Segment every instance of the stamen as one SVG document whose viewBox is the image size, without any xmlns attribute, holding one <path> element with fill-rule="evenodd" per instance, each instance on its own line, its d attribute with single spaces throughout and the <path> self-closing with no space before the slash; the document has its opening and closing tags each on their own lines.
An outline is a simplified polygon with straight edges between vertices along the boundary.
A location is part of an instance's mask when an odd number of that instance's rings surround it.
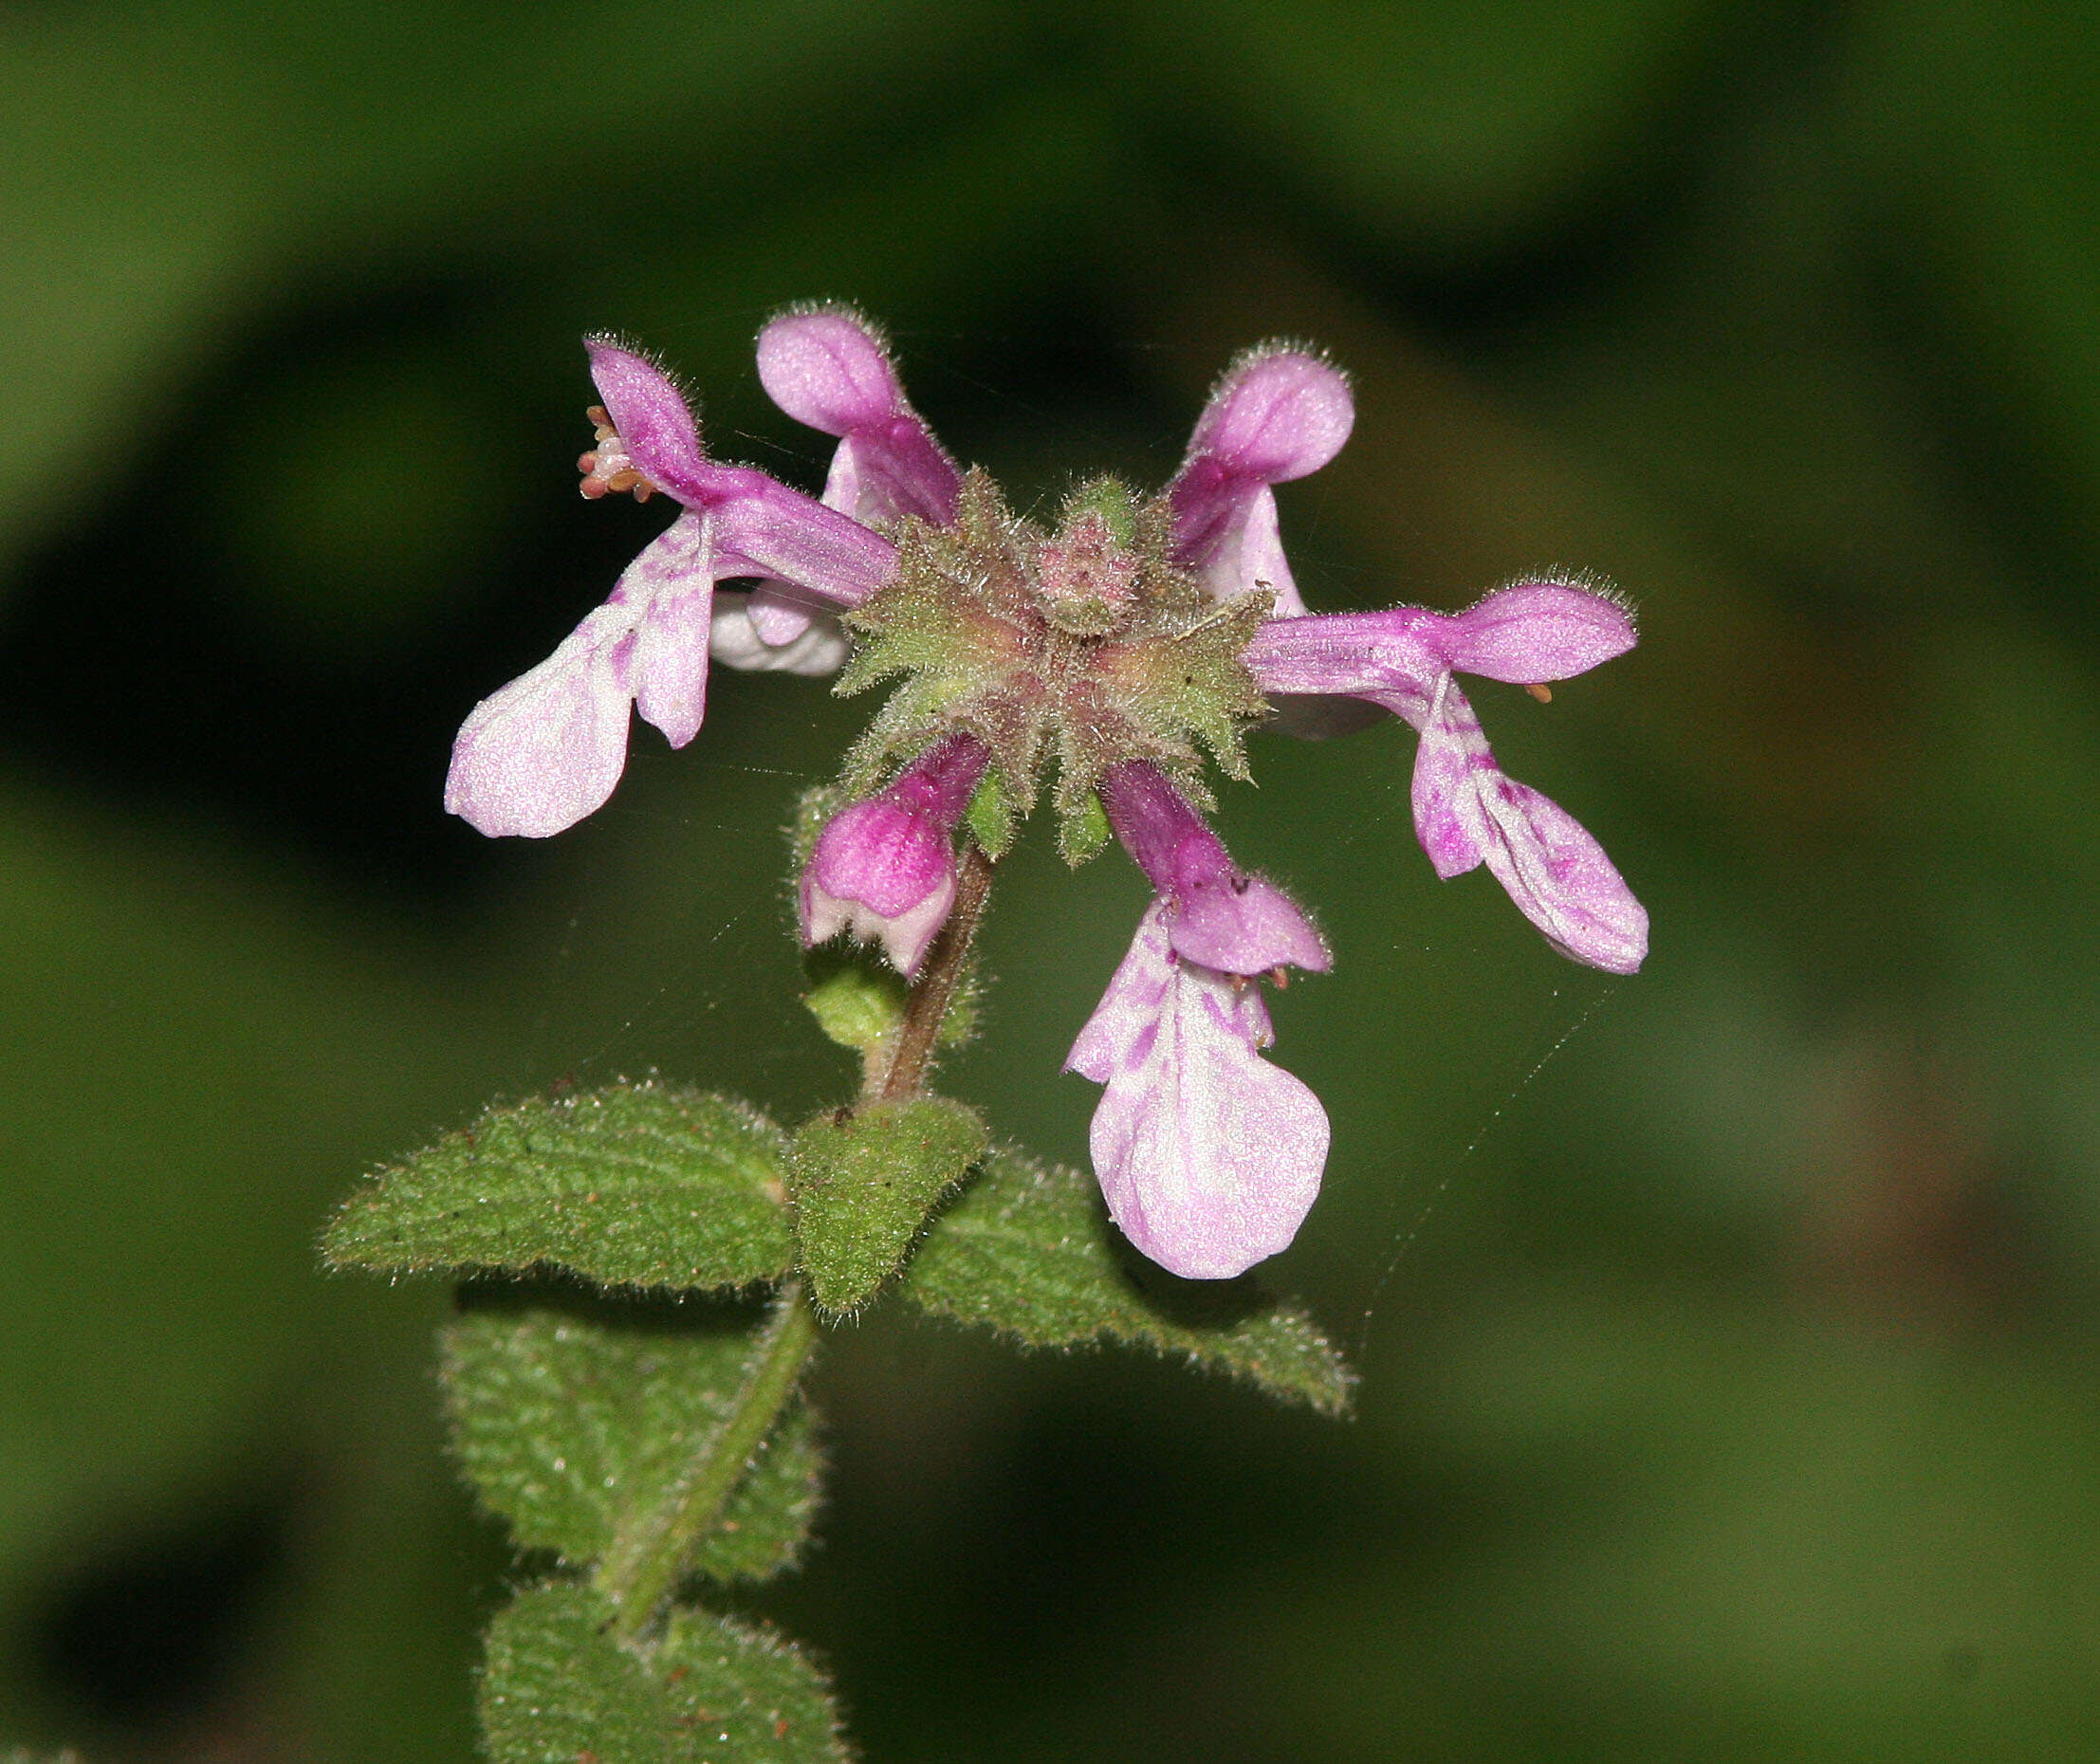
<svg viewBox="0 0 2100 1764">
<path fill-rule="evenodd" d="M 1266 978 L 1280 991 L 1286 989 L 1289 983 L 1288 969 L 1280 964 L 1268 972 Z"/>
<path fill-rule="evenodd" d="M 632 490 L 637 502 L 646 502 L 657 487 L 635 467 L 604 407 L 593 405 L 586 413 L 595 425 L 595 448 L 578 456 L 578 470 L 584 475 L 579 490 L 588 500 L 598 500 L 609 492 L 623 493 Z"/>
<path fill-rule="evenodd" d="M 1526 683 L 1524 689 L 1541 704 L 1550 704 L 1552 699 L 1551 688 L 1542 683 Z"/>
</svg>

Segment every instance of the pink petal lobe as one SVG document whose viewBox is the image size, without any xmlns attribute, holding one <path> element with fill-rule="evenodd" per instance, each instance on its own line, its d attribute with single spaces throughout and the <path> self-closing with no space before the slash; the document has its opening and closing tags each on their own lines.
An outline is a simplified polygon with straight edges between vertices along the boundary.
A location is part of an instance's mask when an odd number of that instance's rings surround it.
<svg viewBox="0 0 2100 1764">
<path fill-rule="evenodd" d="M 1443 652 L 1451 669 L 1508 682 L 1526 684 L 1555 681 L 1579 674 L 1631 649 L 1638 638 L 1632 618 L 1625 608 L 1603 593 L 1578 584 L 1541 580 L 1519 584 L 1494 592 L 1466 611 L 1440 621 Z"/>
<path fill-rule="evenodd" d="M 636 616 L 634 609 L 609 603 L 595 610 L 548 659 L 482 701 L 469 715 L 455 742 L 445 791 L 445 807 L 488 836 L 549 836 L 574 824 L 604 804 L 617 782 L 624 766 L 630 698 L 626 671 Z"/>
<path fill-rule="evenodd" d="M 1329 363 L 1298 351 L 1278 349 L 1251 354 L 1234 365 L 1215 390 L 1190 438 L 1189 456 L 1213 455 L 1234 474 L 1254 477 L 1270 484 L 1304 477 L 1331 461 L 1348 439 L 1354 421 L 1353 396 L 1346 377 Z"/>
<path fill-rule="evenodd" d="M 1106 1084 L 1090 1130 L 1090 1152 L 1113 1218 L 1135 1245 L 1157 1263 L 1188 1278 L 1228 1278 L 1288 1245 L 1317 1196 L 1330 1136 L 1324 1110 L 1302 1081 L 1260 1058 L 1258 1049 L 1270 1036 L 1259 991 L 1195 964 L 1176 961 L 1168 949 L 1157 905 L 1141 924 L 1129 954 L 1068 1059 L 1068 1065 Z"/>
<path fill-rule="evenodd" d="M 712 517 L 690 509 L 628 564 L 610 599 L 634 608 L 639 616 L 628 676 L 641 716 L 663 732 L 672 748 L 683 747 L 694 738 L 704 718 L 713 585 Z"/>
<path fill-rule="evenodd" d="M 1441 721 L 1431 721 L 1422 728 L 1412 777 L 1411 801 L 1417 837 L 1439 877 L 1447 880 L 1480 866 L 1485 855 L 1472 830 L 1479 824 L 1473 773 L 1475 749 Z"/>
<path fill-rule="evenodd" d="M 801 423 L 838 437 L 890 417 L 904 403 L 904 395 L 886 349 L 864 320 L 841 308 L 784 314 L 765 324 L 757 340 L 757 366 L 763 387 L 777 406 Z"/>
<path fill-rule="evenodd" d="M 1201 965 L 1234 975 L 1254 976 L 1289 964 L 1309 972 L 1327 972 L 1333 957 L 1304 914 L 1284 891 L 1256 873 L 1207 881 L 1186 890 L 1174 902 L 1170 923 L 1170 944 L 1177 954 Z"/>
<path fill-rule="evenodd" d="M 774 402 L 798 420 L 839 439 L 822 499 L 826 505 L 864 523 L 880 524 L 910 514 L 938 526 L 951 524 L 958 512 L 961 474 L 907 399 L 886 347 L 867 322 L 848 310 L 831 309 L 783 315 L 762 330 L 758 345 L 759 377 Z"/>
<path fill-rule="evenodd" d="M 1595 839 L 1572 816 L 1539 792 L 1504 779 L 1499 790 L 1483 791 L 1482 803 L 1496 836 L 1483 842 L 1486 863 L 1517 905 L 1557 948 L 1575 961 L 1613 973 L 1631 974 L 1640 968 L 1648 951 L 1649 917 Z"/>
<path fill-rule="evenodd" d="M 1418 834 L 1440 875 L 1448 877 L 1483 861 L 1518 907 L 1560 952 L 1580 963 L 1620 974 L 1637 971 L 1648 950 L 1648 915 L 1593 837 L 1550 798 L 1506 778 L 1496 763 L 1469 704 L 1455 684 L 1446 684 L 1437 696 L 1433 713 L 1424 724 L 1413 789 Z"/>
<path fill-rule="evenodd" d="M 702 453 L 695 420 L 686 400 L 669 376 L 643 356 L 601 336 L 585 339 L 593 379 L 632 460 L 646 477 L 678 500 L 691 505 L 707 496 L 709 468 Z"/>
</svg>

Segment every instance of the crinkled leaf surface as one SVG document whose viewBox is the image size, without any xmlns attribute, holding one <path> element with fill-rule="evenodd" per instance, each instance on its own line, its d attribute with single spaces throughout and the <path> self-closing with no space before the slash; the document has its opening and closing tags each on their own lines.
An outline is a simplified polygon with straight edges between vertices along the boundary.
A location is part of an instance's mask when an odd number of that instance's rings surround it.
<svg viewBox="0 0 2100 1764">
<path fill-rule="evenodd" d="M 819 1115 L 797 1130 L 792 1146 L 790 1185 L 804 1261 L 816 1302 L 831 1312 L 851 1312 L 866 1302 L 893 1273 L 932 1207 L 983 1152 L 988 1140 L 983 1125 L 969 1110 L 946 1098 L 923 1097 L 864 1104 L 855 1111 Z"/>
<path fill-rule="evenodd" d="M 601 1555 L 628 1516 L 661 1507 L 672 1484 L 730 1412 L 753 1346 L 749 1334 L 716 1316 L 689 1323 L 663 1317 L 600 1319 L 562 1309 L 477 1312 L 449 1326 L 442 1336 L 443 1372 L 458 1460 L 488 1506 L 509 1522 L 520 1543 L 584 1563 Z M 690 1566 L 716 1579 L 762 1578 L 793 1566 L 818 1503 L 820 1461 L 808 1411 L 797 1402 L 738 1483 Z"/>
<path fill-rule="evenodd" d="M 610 1609 L 597 1594 L 580 1585 L 552 1584 L 531 1589 L 497 1615 L 489 1631 L 478 1699 L 488 1755 L 498 1764 L 683 1764 L 686 1759 L 735 1759 L 740 1764 L 801 1764 L 846 1758 L 825 1679 L 805 1654 L 768 1628 L 687 1608 L 674 1614 L 657 1645 L 629 1648 L 612 1639 Z"/>
<path fill-rule="evenodd" d="M 770 1121 L 735 1100 L 646 1080 L 570 1096 L 491 1107 L 471 1126 L 374 1177 L 345 1204 L 323 1238 L 323 1254 L 334 1267 L 409 1273 L 476 1268 L 518 1272 L 553 1264 L 604 1284 L 664 1288 L 733 1288 L 780 1277 L 792 1261 L 793 1243 L 784 1209 L 784 1135 Z"/>
<path fill-rule="evenodd" d="M 1219 1283 L 1180 1281 L 1125 1260 L 1088 1175 L 1002 1149 L 991 1153 L 978 1181 L 942 1218 L 915 1257 L 902 1291 L 929 1313 L 999 1330 L 1036 1347 L 1064 1347 L 1105 1338 L 1185 1356 L 1333 1415 L 1347 1411 L 1355 1379 L 1340 1354 L 1304 1311 L 1266 1298 L 1244 1280 Z"/>
</svg>

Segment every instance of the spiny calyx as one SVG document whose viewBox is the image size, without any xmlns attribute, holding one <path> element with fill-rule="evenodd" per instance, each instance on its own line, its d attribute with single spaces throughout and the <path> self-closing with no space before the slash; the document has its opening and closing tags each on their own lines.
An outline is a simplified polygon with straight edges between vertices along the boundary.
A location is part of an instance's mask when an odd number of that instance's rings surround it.
<svg viewBox="0 0 2100 1764">
<path fill-rule="evenodd" d="M 1240 730 L 1267 707 L 1242 656 L 1274 598 L 1261 588 L 1219 603 L 1169 558 L 1172 515 L 1162 498 L 1142 502 L 1114 479 L 1094 479 L 1068 497 L 1055 531 L 1013 514 L 990 478 L 974 470 L 965 478 L 957 521 L 940 528 L 911 518 L 897 524 L 898 567 L 891 583 L 845 616 L 858 641 L 836 689 L 850 694 L 899 676 L 903 679 L 849 759 L 843 784 L 855 796 L 872 789 L 896 764 L 949 732 L 972 735 L 991 753 L 992 771 L 969 819 L 973 832 L 995 856 L 1033 804 L 1043 769 L 1055 755 L 1061 845 L 1075 863 L 1098 849 L 1100 811 L 1093 794 L 1104 771 L 1124 761 L 1149 760 L 1175 777 L 1199 802 L 1208 800 L 1199 780 L 1203 748 L 1229 777 L 1247 777 Z"/>
</svg>

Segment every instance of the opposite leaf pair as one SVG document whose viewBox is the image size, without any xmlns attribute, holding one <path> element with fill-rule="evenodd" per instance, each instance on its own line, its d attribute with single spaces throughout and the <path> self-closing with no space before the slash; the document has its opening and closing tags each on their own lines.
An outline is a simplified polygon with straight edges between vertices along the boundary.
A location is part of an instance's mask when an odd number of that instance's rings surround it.
<svg viewBox="0 0 2100 1764">
<path fill-rule="evenodd" d="M 776 1285 L 796 1274 L 797 1247 L 789 1207 L 791 1136 L 742 1102 L 653 1080 L 488 1109 L 473 1124 L 370 1179 L 341 1205 L 322 1243 L 330 1267 L 381 1274 L 569 1275 L 596 1286 L 656 1293 L 729 1294 Z M 1354 1376 L 1303 1312 L 1236 1286 L 1183 1289 L 1169 1300 L 1135 1279 L 1114 1251 L 1085 1176 L 995 1147 L 961 1193 L 922 1233 L 924 1207 L 897 1253 L 912 1250 L 898 1295 L 925 1314 L 995 1330 L 1027 1346 L 1062 1348 L 1110 1340 L 1186 1358 L 1330 1414 L 1347 1408 Z M 488 1311 L 476 1329 L 501 1332 L 503 1313 Z"/>
</svg>

